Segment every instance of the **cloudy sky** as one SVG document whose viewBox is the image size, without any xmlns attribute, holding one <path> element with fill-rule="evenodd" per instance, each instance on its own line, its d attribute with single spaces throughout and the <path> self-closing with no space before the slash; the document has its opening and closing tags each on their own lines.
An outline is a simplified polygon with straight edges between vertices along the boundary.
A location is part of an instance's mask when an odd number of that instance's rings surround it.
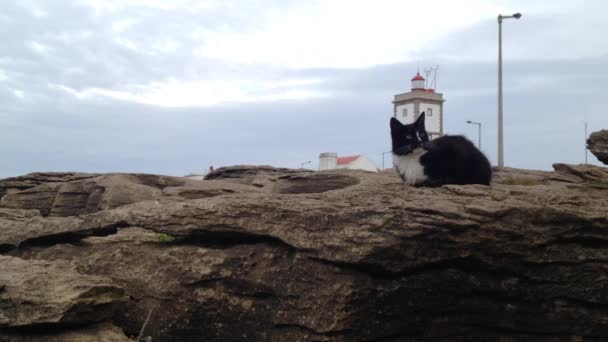
<svg viewBox="0 0 608 342">
<path fill-rule="evenodd" d="M 516 167 L 550 169 L 553 162 L 583 163 L 584 159 L 584 121 L 591 131 L 608 128 L 608 40 L 607 1 L 523 1 L 287 0 L 130 0 L 0 1 L 0 178 L 38 171 L 141 172 L 177 175 L 203 171 L 211 165 L 258 164 L 293 167 L 311 159 L 308 167 L 316 168 L 318 153 L 364 154 L 381 164 L 382 154 L 390 145 L 388 122 L 394 95 L 408 90 L 416 70 L 439 64 L 437 87 L 445 96 L 445 132 L 465 135 L 476 141 L 477 127 L 465 124 L 468 119 L 483 122 L 482 147 L 492 162 L 496 162 L 497 14 L 523 13 L 522 20 L 506 20 L 503 26 L 505 121 L 505 164 Z M 590 162 L 600 164 L 590 153 Z"/>
</svg>

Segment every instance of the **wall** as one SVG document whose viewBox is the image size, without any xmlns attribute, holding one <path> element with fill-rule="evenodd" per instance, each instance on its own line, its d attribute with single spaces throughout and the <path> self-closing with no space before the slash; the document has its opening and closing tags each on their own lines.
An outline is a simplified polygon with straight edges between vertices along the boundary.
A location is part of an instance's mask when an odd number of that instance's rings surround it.
<svg viewBox="0 0 608 342">
<path fill-rule="evenodd" d="M 428 108 L 431 108 L 433 113 L 432 116 L 428 116 L 428 112 L 425 118 L 425 124 L 427 132 L 440 132 L 440 105 L 421 102 L 419 108 L 420 112 L 421 111 L 427 112 Z"/>
<path fill-rule="evenodd" d="M 397 106 L 396 110 L 396 114 L 395 116 L 401 123 L 405 124 L 409 124 L 413 122 L 414 122 L 415 116 L 413 115 L 414 111 L 414 104 L 412 103 L 408 103 L 410 104 L 406 104 Z M 408 115 L 407 117 L 403 117 L 403 109 L 404 109 L 407 108 Z"/>
<path fill-rule="evenodd" d="M 335 153 L 321 153 L 319 157 L 319 171 L 335 169 L 336 168 L 337 158 L 337 154 Z"/>
<path fill-rule="evenodd" d="M 440 109 L 441 109 L 440 105 L 422 102 L 420 102 L 419 106 L 419 110 L 427 112 L 428 108 L 432 108 L 433 113 L 432 116 L 426 116 L 425 120 L 425 124 L 427 132 L 440 132 Z M 419 113 L 413 116 L 414 110 L 414 103 L 407 104 L 396 106 L 396 117 L 401 123 L 406 124 L 410 124 L 414 122 L 415 118 L 417 118 Z M 403 117 L 403 108 L 407 108 L 408 113 L 407 117 Z"/>
</svg>

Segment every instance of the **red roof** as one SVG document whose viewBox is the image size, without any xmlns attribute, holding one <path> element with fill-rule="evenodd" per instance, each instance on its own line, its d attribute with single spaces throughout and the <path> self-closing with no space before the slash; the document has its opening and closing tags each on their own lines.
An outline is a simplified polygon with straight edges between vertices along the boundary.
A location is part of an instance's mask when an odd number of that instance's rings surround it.
<svg viewBox="0 0 608 342">
<path fill-rule="evenodd" d="M 411 79 L 411 81 L 420 81 L 418 80 L 424 81 L 425 79 L 418 73 L 417 72 L 416 76 Z"/>
<path fill-rule="evenodd" d="M 353 162 L 361 156 L 359 155 L 355 155 L 353 156 L 338 157 L 337 160 L 337 165 L 345 165 L 349 164 Z"/>
</svg>

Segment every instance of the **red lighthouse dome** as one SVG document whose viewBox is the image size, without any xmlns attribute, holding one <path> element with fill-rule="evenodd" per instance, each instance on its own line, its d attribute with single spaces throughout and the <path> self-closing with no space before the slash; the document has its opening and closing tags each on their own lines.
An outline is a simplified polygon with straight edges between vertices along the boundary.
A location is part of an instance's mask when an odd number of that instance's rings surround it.
<svg viewBox="0 0 608 342">
<path fill-rule="evenodd" d="M 412 86 L 412 90 L 425 90 L 425 80 L 417 71 L 417 73 L 411 80 Z"/>
</svg>

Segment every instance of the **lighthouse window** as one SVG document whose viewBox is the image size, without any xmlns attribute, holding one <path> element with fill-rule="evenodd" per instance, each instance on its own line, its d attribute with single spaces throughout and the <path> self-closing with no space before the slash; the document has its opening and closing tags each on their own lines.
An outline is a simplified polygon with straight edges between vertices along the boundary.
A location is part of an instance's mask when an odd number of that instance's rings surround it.
<svg viewBox="0 0 608 342">
<path fill-rule="evenodd" d="M 402 114 L 403 117 L 406 118 L 408 113 L 407 108 L 404 108 Z"/>
<path fill-rule="evenodd" d="M 432 116 L 433 112 L 432 113 L 432 108 L 427 108 L 427 116 Z"/>
</svg>

